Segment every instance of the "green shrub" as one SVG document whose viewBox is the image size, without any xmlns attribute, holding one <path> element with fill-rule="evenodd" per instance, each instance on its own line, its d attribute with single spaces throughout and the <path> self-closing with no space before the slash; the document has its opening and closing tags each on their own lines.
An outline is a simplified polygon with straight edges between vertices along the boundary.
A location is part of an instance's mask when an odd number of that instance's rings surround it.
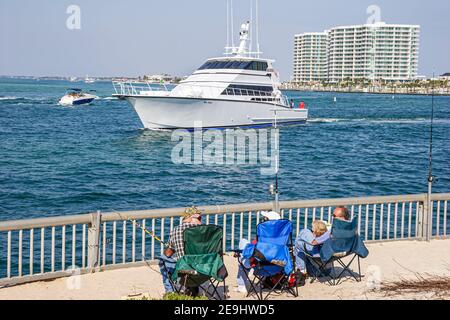
<svg viewBox="0 0 450 320">
<path fill-rule="evenodd" d="M 204 296 L 192 297 L 193 296 L 184 295 L 176 293 L 166 293 L 163 297 L 162 299 L 156 299 L 152 298 L 147 294 L 140 295 L 132 297 L 128 296 L 125 300 L 141 301 L 158 300 L 167 300 L 165 301 L 174 300 L 208 300 L 208 298 Z"/>
<path fill-rule="evenodd" d="M 208 300 L 208 298 L 204 296 L 200 296 L 196 297 L 189 296 L 175 293 L 166 293 L 163 297 L 162 301 L 163 300 Z"/>
</svg>

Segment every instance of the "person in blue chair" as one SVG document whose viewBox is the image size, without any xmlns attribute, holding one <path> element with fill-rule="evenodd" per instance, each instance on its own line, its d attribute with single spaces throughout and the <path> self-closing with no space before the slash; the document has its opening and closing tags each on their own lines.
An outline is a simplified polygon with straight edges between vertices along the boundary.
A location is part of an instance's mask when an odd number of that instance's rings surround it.
<svg viewBox="0 0 450 320">
<path fill-rule="evenodd" d="M 169 279 L 169 273 L 172 274 L 175 270 L 177 260 L 184 256 L 184 249 L 183 234 L 184 230 L 201 225 L 202 223 L 201 211 L 194 207 L 185 210 L 183 217 L 182 224 L 174 228 L 171 233 L 168 244 L 164 251 L 162 256 L 159 261 L 160 270 L 163 280 L 163 282 L 166 293 L 175 292 Z M 187 288 L 193 290 L 195 295 L 197 288 Z"/>
<path fill-rule="evenodd" d="M 313 222 L 312 230 L 308 229 L 305 229 L 301 231 L 295 242 L 294 253 L 296 256 L 296 266 L 302 280 L 306 278 L 309 268 L 307 260 L 305 256 L 305 249 L 308 254 L 315 256 L 320 254 L 320 246 L 326 242 L 331 237 L 331 232 L 324 222 L 318 220 Z M 346 221 L 350 221 L 351 217 L 347 208 L 343 207 L 337 207 L 333 212 L 333 218 Z"/>
<path fill-rule="evenodd" d="M 249 286 L 248 280 L 245 276 L 245 272 L 241 264 L 239 267 L 237 277 L 237 282 L 238 286 L 234 291 L 247 294 L 247 289 Z M 262 212 L 260 213 L 262 217 L 263 221 L 262 222 L 277 220 L 281 220 L 281 215 L 276 212 L 273 211 L 269 212 Z M 239 250 L 244 250 L 246 246 L 250 243 L 248 239 L 241 239 L 239 245 Z M 242 263 L 247 270 L 247 273 L 251 268 L 251 262 L 247 259 L 242 259 Z"/>
</svg>

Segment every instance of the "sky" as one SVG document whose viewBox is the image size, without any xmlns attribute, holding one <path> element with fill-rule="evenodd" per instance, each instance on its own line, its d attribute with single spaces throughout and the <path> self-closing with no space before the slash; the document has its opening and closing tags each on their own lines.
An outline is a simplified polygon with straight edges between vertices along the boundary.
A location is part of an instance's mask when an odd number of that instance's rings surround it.
<svg viewBox="0 0 450 320">
<path fill-rule="evenodd" d="M 0 0 L 0 75 L 67 76 L 135 76 L 164 73 L 181 76 L 190 74 L 208 58 L 222 55 L 226 41 L 226 0 L 126 0 Z M 292 0 L 260 0 L 260 42 L 264 57 L 277 60 L 275 66 L 280 72 L 283 80 L 288 80 L 292 75 L 294 34 L 305 32 L 320 31 L 339 25 L 364 24 L 368 20 L 367 8 L 372 4 L 381 8 L 381 19 L 387 23 L 410 24 L 421 24 L 419 74 L 428 76 L 450 72 L 450 0 L 328 0 L 314 1 Z M 235 33 L 239 32 L 239 25 L 250 17 L 250 0 L 234 0 Z M 76 22 L 67 10 L 70 5 L 77 5 L 80 9 L 80 29 L 69 29 L 66 22 Z"/>
</svg>

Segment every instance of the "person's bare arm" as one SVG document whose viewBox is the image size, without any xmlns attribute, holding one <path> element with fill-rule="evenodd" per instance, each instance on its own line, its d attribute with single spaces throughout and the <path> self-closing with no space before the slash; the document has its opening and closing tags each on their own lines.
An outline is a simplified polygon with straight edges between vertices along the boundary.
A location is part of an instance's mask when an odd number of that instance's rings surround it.
<svg viewBox="0 0 450 320">
<path fill-rule="evenodd" d="M 172 234 L 171 234 L 169 238 L 169 242 L 168 242 L 166 247 L 165 247 L 163 252 L 166 257 L 170 258 L 175 254 L 174 246 L 175 248 L 173 239 Z"/>
</svg>

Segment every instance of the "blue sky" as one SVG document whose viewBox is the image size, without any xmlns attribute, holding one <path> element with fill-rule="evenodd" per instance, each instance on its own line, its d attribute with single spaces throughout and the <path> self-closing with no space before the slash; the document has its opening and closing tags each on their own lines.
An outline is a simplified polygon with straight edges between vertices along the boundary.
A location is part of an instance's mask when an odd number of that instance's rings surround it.
<svg viewBox="0 0 450 320">
<path fill-rule="evenodd" d="M 112 1 L 98 0 L 0 0 L 0 75 L 42 75 L 84 76 L 88 74 L 94 76 L 134 76 L 164 72 L 176 75 L 187 75 L 204 62 L 209 57 L 222 55 L 226 40 L 226 0 L 178 0 L 164 1 L 142 0 Z M 337 25 L 364 24 L 367 19 L 366 8 L 374 3 L 381 8 L 382 20 L 388 23 L 421 24 L 421 36 L 419 74 L 429 75 L 450 72 L 450 0 L 340 0 L 305 1 L 299 0 L 260 0 L 261 33 L 261 46 L 265 57 L 274 58 L 283 79 L 289 79 L 292 73 L 292 54 L 294 34 L 309 31 L 320 31 Z M 71 3 L 81 7 L 81 30 L 69 30 L 66 26 L 67 15 L 66 10 Z M 250 0 L 235 0 L 235 33 L 240 23 L 250 17 Z"/>
</svg>

